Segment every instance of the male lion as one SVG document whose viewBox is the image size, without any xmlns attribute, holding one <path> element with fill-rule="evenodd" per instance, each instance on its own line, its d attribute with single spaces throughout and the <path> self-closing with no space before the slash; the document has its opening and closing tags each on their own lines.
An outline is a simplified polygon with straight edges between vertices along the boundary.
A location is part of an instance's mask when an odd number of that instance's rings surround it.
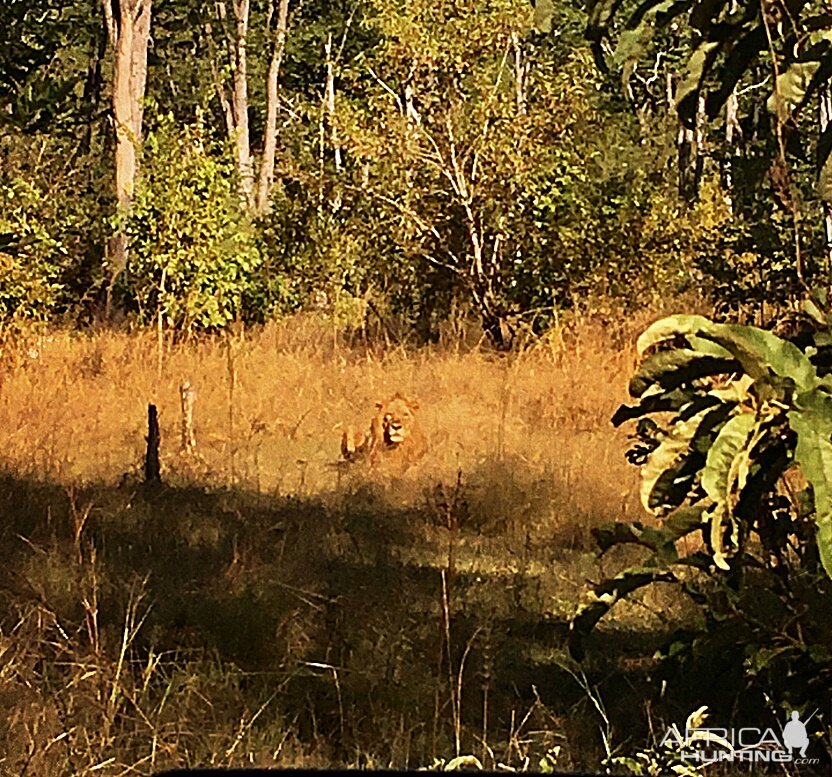
<svg viewBox="0 0 832 777">
<path fill-rule="evenodd" d="M 368 434 L 358 433 L 349 427 L 342 435 L 341 448 L 343 458 L 349 462 L 368 461 L 371 466 L 378 464 L 382 459 L 396 461 L 407 467 L 423 456 L 427 450 L 427 441 L 420 428 L 416 414 L 419 407 L 418 402 L 409 400 L 400 393 L 396 393 L 389 401 L 376 403 L 377 412 L 372 420 Z"/>
</svg>

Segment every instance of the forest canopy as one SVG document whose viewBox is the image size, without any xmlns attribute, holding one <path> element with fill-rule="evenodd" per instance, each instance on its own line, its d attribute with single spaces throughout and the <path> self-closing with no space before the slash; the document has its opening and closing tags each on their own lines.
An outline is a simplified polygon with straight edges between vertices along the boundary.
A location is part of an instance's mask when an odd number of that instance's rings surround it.
<svg viewBox="0 0 832 777">
<path fill-rule="evenodd" d="M 449 316 L 474 315 L 495 345 L 509 345 L 519 329 L 539 331 L 561 310 L 578 305 L 605 313 L 690 293 L 710 297 L 720 314 L 755 322 L 830 278 L 830 22 L 820 3 L 606 3 L 499 0 L 476 4 L 429 0 L 393 5 L 375 0 L 223 0 L 209 4 L 163 0 L 14 0 L 0 9 L 0 205 L 0 313 L 6 326 L 32 320 L 83 321 L 118 314 L 184 331 L 219 329 L 234 320 L 260 321 L 308 306 L 324 307 L 346 325 L 370 325 L 428 341 Z"/>
</svg>

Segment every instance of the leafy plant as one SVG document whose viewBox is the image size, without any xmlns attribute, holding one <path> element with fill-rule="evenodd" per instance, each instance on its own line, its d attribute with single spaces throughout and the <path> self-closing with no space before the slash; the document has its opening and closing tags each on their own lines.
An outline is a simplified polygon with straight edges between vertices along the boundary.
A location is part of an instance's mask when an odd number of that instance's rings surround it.
<svg viewBox="0 0 832 777">
<path fill-rule="evenodd" d="M 686 721 L 684 738 L 679 734 L 679 740 L 670 740 L 646 750 L 641 750 L 630 756 L 615 756 L 608 760 L 610 766 L 627 768 L 628 773 L 642 777 L 658 777 L 669 774 L 679 775 L 679 777 L 696 777 L 704 773 L 705 765 L 692 763 L 684 758 L 682 751 L 695 749 L 698 742 L 712 743 L 725 741 L 712 732 L 705 733 L 696 730 L 701 726 L 707 717 L 706 707 L 691 712 Z"/>
<path fill-rule="evenodd" d="M 814 303 L 806 303 L 803 313 L 789 321 L 791 340 L 755 327 L 715 323 L 701 316 L 670 316 L 651 325 L 637 341 L 641 362 L 628 387 L 637 404 L 618 408 L 613 424 L 639 419 L 629 460 L 641 468 L 641 501 L 648 512 L 663 519 L 661 526 L 617 523 L 594 532 L 602 553 L 617 545 L 634 544 L 649 550 L 647 559 L 597 586 L 593 600 L 581 608 L 572 623 L 572 653 L 582 658 L 586 636 L 616 603 L 655 582 L 675 584 L 700 607 L 705 619 L 691 630 L 675 634 L 665 652 L 665 670 L 683 668 L 674 677 L 679 683 L 704 671 L 730 678 L 707 692 L 727 694 L 734 708 L 742 689 L 754 688 L 754 703 L 771 705 L 789 697 L 793 707 L 818 693 L 832 675 L 828 628 L 816 615 L 830 604 L 832 569 L 832 342 L 828 320 Z M 703 547 L 685 555 L 677 541 L 699 530 Z"/>
<path fill-rule="evenodd" d="M 61 226 L 51 221 L 43 212 L 47 207 L 44 194 L 36 186 L 21 179 L 16 179 L 4 184 L 0 182 L 0 320 L 42 319 L 52 312 L 61 289 L 59 278 L 65 248 L 58 233 Z"/>
<path fill-rule="evenodd" d="M 274 301 L 274 279 L 264 278 L 260 272 L 263 260 L 250 225 L 234 189 L 232 164 L 203 133 L 199 126 L 176 128 L 172 116 L 161 117 L 158 129 L 148 137 L 145 150 L 144 170 L 125 226 L 131 249 L 129 272 L 124 282 L 125 295 L 146 322 L 161 314 L 168 325 L 183 330 L 222 327 L 238 316 L 261 317 L 268 314 Z"/>
</svg>

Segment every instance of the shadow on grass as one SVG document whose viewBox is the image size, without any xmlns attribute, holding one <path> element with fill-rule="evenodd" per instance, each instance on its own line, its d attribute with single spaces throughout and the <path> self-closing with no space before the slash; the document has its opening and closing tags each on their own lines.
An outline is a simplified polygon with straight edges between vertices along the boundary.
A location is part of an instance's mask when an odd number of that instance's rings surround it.
<svg viewBox="0 0 832 777">
<path fill-rule="evenodd" d="M 569 558 L 552 543 L 530 544 L 528 533 L 499 525 L 485 541 L 471 512 L 482 512 L 489 489 L 471 499 L 457 486 L 435 489 L 402 505 L 382 486 L 364 483 L 312 498 L 271 498 L 238 490 L 211 491 L 195 487 L 94 486 L 72 489 L 0 475 L 0 544 L 5 564 L 0 576 L 2 633 L 34 640 L 18 627 L 33 611 L 48 613 L 66 640 L 62 655 L 47 632 L 39 633 L 39 643 L 15 653 L 43 663 L 27 681 L 53 693 L 57 676 L 63 726 L 121 728 L 122 739 L 108 741 L 104 749 L 125 748 L 121 763 L 137 764 L 148 732 L 125 721 L 138 710 L 177 743 L 155 767 L 237 763 L 244 753 L 258 753 L 259 765 L 304 763 L 313 750 L 324 764 L 428 765 L 435 756 L 453 756 L 457 731 L 463 752 L 483 753 L 491 764 L 542 755 L 561 745 L 561 768 L 597 767 L 602 755 L 596 713 L 574 676 L 566 651 L 568 604 L 577 602 L 578 589 L 564 594 L 558 608 L 552 605 Z M 607 631 L 600 636 L 590 677 L 610 703 L 611 724 L 620 738 L 645 736 L 637 711 L 651 693 L 644 665 L 621 660 L 653 653 L 656 634 Z M 90 692 L 88 711 L 73 694 L 73 667 L 84 664 L 99 675 L 105 694 Z M 170 711 L 171 688 L 186 689 L 189 682 L 197 697 Z M 214 726 L 214 741 L 202 730 L 196 746 L 182 731 Z M 132 702 L 117 708 L 113 687 Z M 587 550 L 573 551 L 586 564 Z M 199 698 L 212 710 L 207 719 Z"/>
</svg>

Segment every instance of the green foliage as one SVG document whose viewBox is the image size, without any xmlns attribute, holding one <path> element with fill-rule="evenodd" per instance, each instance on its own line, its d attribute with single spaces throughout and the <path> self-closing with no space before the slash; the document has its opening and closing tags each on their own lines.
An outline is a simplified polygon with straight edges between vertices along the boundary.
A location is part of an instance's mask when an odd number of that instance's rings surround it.
<svg viewBox="0 0 832 777">
<path fill-rule="evenodd" d="M 659 234 L 672 222 L 658 223 L 667 188 L 661 178 L 641 171 L 645 158 L 632 117 L 618 113 L 601 93 L 587 47 L 581 42 L 582 17 L 562 5 L 537 22 L 557 24 L 558 39 L 536 36 L 526 5 L 512 1 L 492 4 L 475 12 L 446 8 L 437 16 L 435 2 L 416 3 L 404 10 L 382 3 L 371 3 L 364 22 L 381 41 L 371 55 L 373 80 L 361 78 L 359 97 L 339 102 L 339 128 L 348 159 L 344 182 L 352 171 L 360 192 L 337 198 L 342 209 L 348 203 L 376 242 L 378 258 L 367 274 L 374 286 L 404 303 L 395 307 L 419 311 L 418 319 L 436 321 L 458 302 L 479 313 L 487 331 L 497 342 L 523 317 L 539 330 L 549 323 L 555 310 L 589 294 L 623 297 L 632 303 L 685 285 L 687 254 L 654 250 L 647 258 L 632 219 L 643 220 L 647 210 Z M 518 88 L 516 67 L 526 70 Z"/>
<path fill-rule="evenodd" d="M 619 39 L 614 57 L 621 63 L 626 63 L 631 73 L 637 61 L 647 50 L 658 29 L 688 26 L 694 33 L 692 44 L 685 53 L 687 61 L 685 73 L 676 93 L 680 116 L 691 125 L 694 121 L 700 94 L 707 95 L 706 110 L 709 118 L 714 118 L 755 61 L 765 55 L 771 44 L 777 57 L 779 74 L 772 96 L 772 110 L 783 112 L 783 118 L 790 118 L 831 81 L 832 69 L 820 66 L 830 51 L 829 18 L 818 3 L 807 3 L 788 9 L 790 24 L 783 24 L 779 7 L 762 13 L 759 0 L 747 0 L 729 7 L 724 3 L 703 5 L 690 0 L 656 0 L 635 5 L 596 0 L 590 4 L 590 18 L 587 35 L 594 43 L 598 60 L 604 62 L 603 44 L 611 37 Z"/>
<path fill-rule="evenodd" d="M 647 79 L 636 64 L 641 53 L 662 50 L 661 66 L 676 79 L 698 26 L 672 31 L 668 20 L 688 5 L 651 4 L 617 40 L 615 66 L 627 69 L 631 93 L 651 92 L 651 110 L 632 115 L 593 66 L 583 10 L 563 3 L 501 0 L 474 9 L 432 0 L 399 6 L 368 0 L 355 4 L 313 2 L 291 7 L 289 34 L 281 74 L 277 162 L 271 214 L 249 224 L 234 201 L 232 168 L 219 142 L 226 130 L 219 94 L 229 96 L 228 20 L 194 3 L 154 3 L 153 42 L 149 63 L 149 103 L 188 128 L 200 113 L 203 128 L 175 151 L 171 128 L 158 130 L 149 142 L 132 225 L 134 265 L 122 280 L 122 300 L 146 322 L 160 310 L 177 327 L 221 326 L 233 316 L 259 320 L 275 310 L 297 309 L 323 297 L 384 328 L 429 340 L 447 316 L 476 312 L 496 340 L 521 325 L 542 331 L 560 308 L 585 304 L 612 315 L 697 287 L 743 313 L 787 300 L 799 285 L 793 268 L 793 229 L 789 215 L 772 210 L 766 191 L 767 155 L 775 143 L 761 121 L 743 128 L 745 147 L 737 160 L 730 206 L 710 166 L 697 203 L 681 201 L 674 176 L 677 125 L 655 107 L 666 102 L 664 72 Z M 31 133 L 46 132 L 61 140 L 60 207 L 75 214 L 63 264 L 49 270 L 63 287 L 59 306 L 88 307 L 102 271 L 108 208 L 112 209 L 111 128 L 103 120 L 109 74 L 103 22 L 86 6 L 40 3 L 5 11 L 17 41 L 4 53 L 0 95 L 8 121 L 30 133 L 12 141 L 16 154 L 38 157 Z M 252 2 L 248 56 L 250 140 L 256 158 L 263 142 L 269 3 Z M 808 215 L 798 226 L 810 279 L 820 270 L 821 221 Z M 825 69 L 805 60 L 804 79 L 788 80 L 791 104 L 812 92 Z M 792 166 L 805 205 L 814 207 L 809 157 L 825 145 L 805 148 L 803 167 Z M 333 38 L 335 113 L 321 104 L 326 68 L 325 44 Z M 611 6 L 591 17 L 592 30 L 616 37 L 616 19 L 626 5 L 610 17 Z M 21 178 L 44 191 L 53 189 L 29 170 Z M 810 56 L 823 52 L 825 36 L 818 32 Z M 705 147 L 714 160 L 721 155 L 711 136 Z"/>
<path fill-rule="evenodd" d="M 731 4 L 656 0 L 640 3 L 592 0 L 586 33 L 602 71 L 620 76 L 628 100 L 642 116 L 655 116 L 661 105 L 674 110 L 691 132 L 691 142 L 679 142 L 680 189 L 684 189 L 685 156 L 695 147 L 695 179 L 718 164 L 726 193 L 731 199 L 732 217 L 714 238 L 711 248 L 697 253 L 695 264 L 700 275 L 699 286 L 717 301 L 722 312 L 761 324 L 767 320 L 766 307 L 778 307 L 800 296 L 810 286 L 829 282 L 829 263 L 822 226 L 824 218 L 821 201 L 828 201 L 831 132 L 816 120 L 817 103 L 832 82 L 832 23 L 821 2 L 800 3 L 793 7 L 770 7 L 753 0 Z"/>
<path fill-rule="evenodd" d="M 43 192 L 31 184 L 19 178 L 0 184 L 0 317 L 8 320 L 43 319 L 53 312 L 61 292 L 60 269 L 65 260 L 66 250 L 56 224 L 48 216 L 49 205 Z"/>
<path fill-rule="evenodd" d="M 264 318 L 273 311 L 281 287 L 278 281 L 261 277 L 263 259 L 253 231 L 236 194 L 231 162 L 206 138 L 200 125 L 176 127 L 171 117 L 162 117 L 156 130 L 148 138 L 144 152 L 142 175 L 138 184 L 132 208 L 124 226 L 130 241 L 130 267 L 122 292 L 144 321 L 153 321 L 160 313 L 167 325 L 181 330 L 220 328 L 236 318 Z"/>
<path fill-rule="evenodd" d="M 652 446 L 643 465 L 642 500 L 647 510 L 661 516 L 685 503 L 704 506 L 703 519 L 711 525 L 710 541 L 716 566 L 729 570 L 728 557 L 741 550 L 741 539 L 762 513 L 776 483 L 793 460 L 799 464 L 813 489 L 820 558 L 828 574 L 832 577 L 832 553 L 829 492 L 822 464 L 832 452 L 832 444 L 822 431 L 832 426 L 832 381 L 819 375 L 809 356 L 793 344 L 758 328 L 713 323 L 699 316 L 675 316 L 655 323 L 639 338 L 639 353 L 654 352 L 637 372 L 630 386 L 635 396 L 651 399 L 670 390 L 677 390 L 675 414 L 660 437 L 643 437 L 642 442 Z M 818 336 L 823 348 L 828 348 L 829 334 Z M 727 375 L 731 376 L 713 384 L 704 379 Z M 656 412 L 649 404 L 642 410 L 646 414 Z M 659 361 L 665 369 L 655 369 Z"/>
<path fill-rule="evenodd" d="M 595 598 L 580 609 L 572 624 L 572 651 L 582 657 L 585 637 L 617 603 L 656 581 L 676 585 L 701 608 L 703 619 L 697 627 L 675 635 L 664 654 L 664 677 L 678 686 L 699 671 L 726 678 L 719 691 L 736 706 L 741 698 L 758 712 L 763 704 L 796 706 L 816 699 L 832 675 L 832 658 L 824 647 L 830 637 L 828 625 L 818 622 L 817 613 L 828 607 L 832 590 L 832 491 L 828 477 L 832 467 L 832 338 L 828 322 L 814 303 L 807 303 L 797 344 L 755 327 L 718 324 L 700 316 L 673 316 L 656 322 L 641 335 L 637 346 L 643 359 L 629 386 L 639 404 L 620 408 L 612 421 L 616 424 L 639 418 L 634 445 L 627 458 L 641 467 L 641 499 L 646 510 L 663 520 L 659 527 L 617 524 L 595 532 L 602 553 L 622 543 L 641 546 L 649 556 L 596 587 Z M 701 532 L 704 548 L 685 553 L 679 540 Z"/>
<path fill-rule="evenodd" d="M 58 130 L 65 134 L 89 118 L 97 108 L 92 95 L 92 78 L 101 76 L 94 67 L 87 69 L 84 54 L 89 50 L 96 51 L 105 33 L 93 7 L 86 3 L 60 2 L 53 0 L 27 0 L 27 2 L 5 2 L 0 8 L 0 124 L 32 134 Z"/>
<path fill-rule="evenodd" d="M 644 777 L 661 777 L 672 774 L 681 777 L 699 777 L 705 773 L 706 765 L 685 758 L 685 752 L 695 749 L 698 742 L 726 744 L 730 747 L 729 743 L 714 732 L 698 731 L 707 717 L 707 707 L 703 707 L 688 715 L 683 732 L 679 732 L 679 741 L 669 739 L 663 746 L 657 745 L 648 750 L 642 750 L 631 756 L 615 756 L 609 759 L 608 765 L 627 769 L 628 774 Z"/>
</svg>

